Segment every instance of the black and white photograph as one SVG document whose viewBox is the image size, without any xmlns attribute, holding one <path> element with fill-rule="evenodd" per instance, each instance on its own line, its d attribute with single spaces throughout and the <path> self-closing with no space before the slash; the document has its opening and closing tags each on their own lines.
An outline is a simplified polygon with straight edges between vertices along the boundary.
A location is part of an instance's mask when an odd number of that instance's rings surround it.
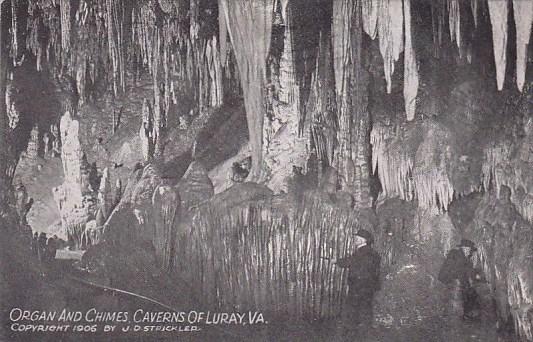
<svg viewBox="0 0 533 342">
<path fill-rule="evenodd" d="M 0 342 L 122 342 L 195 341 L 314 342 L 533 342 L 533 49 L 532 44 L 533 0 L 0 0 Z"/>
</svg>

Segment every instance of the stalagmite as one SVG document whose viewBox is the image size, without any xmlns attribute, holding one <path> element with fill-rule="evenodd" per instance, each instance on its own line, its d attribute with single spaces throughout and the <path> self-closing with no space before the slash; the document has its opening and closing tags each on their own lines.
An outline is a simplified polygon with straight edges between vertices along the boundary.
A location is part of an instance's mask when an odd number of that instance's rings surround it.
<svg viewBox="0 0 533 342">
<path fill-rule="evenodd" d="M 522 91 L 524 85 L 528 58 L 527 54 L 531 33 L 531 29 L 533 22 L 533 0 L 513 0 L 514 15 L 516 26 L 516 45 L 517 43 L 516 52 L 516 81 L 518 89 Z"/>
<path fill-rule="evenodd" d="M 270 45 L 270 40 L 272 25 L 272 17 L 274 4 L 273 0 L 258 0 L 253 2 L 242 0 L 220 0 L 224 11 L 225 19 L 232 43 L 241 79 L 241 85 L 243 90 L 252 154 L 252 166 L 249 176 L 249 180 L 259 180 L 262 175 L 262 148 L 263 138 L 262 131 L 265 112 L 263 101 L 266 61 Z"/>
<path fill-rule="evenodd" d="M 16 90 L 12 83 L 6 86 L 5 97 L 5 107 L 8 120 L 8 127 L 13 130 L 19 125 L 20 119 L 20 112 L 17 107 L 17 103 L 15 101 L 15 94 Z"/>
<path fill-rule="evenodd" d="M 82 177 L 82 172 L 83 150 L 82 152 L 79 136 L 79 131 L 80 125 L 78 120 L 72 118 L 68 110 L 62 117 L 60 123 L 60 136 L 62 145 L 61 152 L 61 159 L 63 167 L 64 181 L 62 185 L 53 189 L 53 195 L 61 216 L 62 226 L 68 235 L 76 240 L 79 238 L 84 230 L 84 225 L 88 218 L 88 213 L 83 200 Z"/>
<path fill-rule="evenodd" d="M 380 45 L 380 51 L 384 61 L 384 69 L 387 86 L 387 93 L 391 93 L 392 87 L 392 75 L 394 72 L 394 62 L 398 60 L 400 54 L 403 50 L 403 23 L 404 19 L 402 2 L 395 0 L 381 0 L 381 4 L 378 22 L 378 30 Z"/>
<path fill-rule="evenodd" d="M 111 212 L 113 204 L 113 192 L 111 186 L 111 182 L 109 169 L 105 168 L 103 172 L 98 193 L 98 199 L 99 209 L 104 219 L 108 218 Z"/>
<path fill-rule="evenodd" d="M 149 161 L 152 159 L 154 152 L 153 126 L 153 116 L 151 108 L 149 103 L 147 99 L 144 99 L 142 109 L 142 121 L 141 126 L 139 130 L 139 136 L 141 141 L 141 145 L 142 153 L 144 161 Z"/>
<path fill-rule="evenodd" d="M 179 211 L 181 200 L 177 191 L 173 188 L 169 186 L 160 186 L 155 189 L 152 197 L 153 213 L 155 221 L 155 229 L 153 241 L 157 258 L 161 268 L 164 270 L 171 270 L 173 267 L 177 230 L 176 232 L 177 225 L 174 224 L 176 215 Z"/>
<path fill-rule="evenodd" d="M 416 98 L 418 91 L 419 82 L 415 51 L 413 47 L 412 40 L 410 0 L 403 0 L 404 5 L 405 39 L 404 66 L 404 85 L 403 89 L 405 105 L 405 109 L 408 121 L 413 120 L 415 115 L 416 107 Z"/>
<path fill-rule="evenodd" d="M 493 47 L 496 67 L 497 84 L 498 90 L 502 91 L 505 77 L 507 45 L 508 25 L 507 21 L 508 15 L 508 8 L 507 1 L 495 0 L 488 0 L 488 6 L 492 28 Z"/>
<path fill-rule="evenodd" d="M 38 127 L 34 126 L 30 134 L 30 140 L 28 141 L 28 145 L 26 150 L 28 159 L 29 158 L 35 158 L 38 156 L 39 144 L 39 134 Z"/>
</svg>

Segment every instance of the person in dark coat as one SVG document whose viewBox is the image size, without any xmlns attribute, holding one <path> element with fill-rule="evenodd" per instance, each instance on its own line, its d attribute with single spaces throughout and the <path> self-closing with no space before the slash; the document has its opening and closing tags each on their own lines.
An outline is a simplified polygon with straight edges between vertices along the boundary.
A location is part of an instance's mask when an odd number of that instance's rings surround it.
<svg viewBox="0 0 533 342">
<path fill-rule="evenodd" d="M 32 243 L 31 241 L 31 246 L 32 254 L 37 257 L 38 257 L 38 238 L 39 236 L 37 232 L 35 232 L 33 236 Z"/>
<path fill-rule="evenodd" d="M 471 303 L 476 296 L 474 288 L 472 286 L 475 280 L 479 279 L 479 275 L 474 268 L 471 258 L 477 249 L 472 241 L 466 239 L 462 239 L 459 245 L 448 253 L 446 258 L 439 272 L 438 279 L 447 286 L 446 302 L 447 310 L 447 314 L 454 318 L 468 318 L 473 314 L 475 307 L 475 303 Z"/>
<path fill-rule="evenodd" d="M 381 286 L 380 279 L 380 266 L 381 258 L 377 252 L 372 248 L 373 240 L 371 233 L 366 230 L 360 229 L 355 236 L 355 250 L 353 254 L 347 257 L 340 259 L 336 262 L 337 266 L 348 270 L 348 293 L 347 300 L 343 309 L 341 332 L 345 340 L 352 340 L 355 332 L 362 333 L 371 326 L 373 319 L 373 301 L 375 293 L 380 290 Z"/>
<path fill-rule="evenodd" d="M 52 237 L 48 239 L 46 249 L 47 249 L 47 253 L 46 253 L 48 262 L 52 262 L 55 258 L 57 249 L 57 240 Z"/>
<path fill-rule="evenodd" d="M 93 191 L 98 191 L 99 189 L 101 177 L 98 175 L 98 171 L 96 162 L 94 162 L 90 165 L 89 176 L 89 182 L 90 186 Z"/>
<path fill-rule="evenodd" d="M 42 232 L 41 232 L 38 239 L 38 255 L 39 259 L 41 262 L 46 261 L 46 250 L 47 238 L 46 233 Z"/>
</svg>

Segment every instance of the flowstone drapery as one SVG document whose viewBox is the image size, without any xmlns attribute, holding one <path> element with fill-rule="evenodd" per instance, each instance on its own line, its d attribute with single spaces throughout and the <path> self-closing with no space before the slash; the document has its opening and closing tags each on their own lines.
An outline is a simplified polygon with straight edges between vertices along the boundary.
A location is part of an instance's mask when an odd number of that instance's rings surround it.
<svg viewBox="0 0 533 342">
<path fill-rule="evenodd" d="M 258 181 L 262 176 L 262 167 L 263 121 L 265 114 L 265 107 L 263 102 L 266 65 L 266 60 L 270 45 L 270 40 L 272 25 L 272 19 L 274 0 L 258 0 L 253 2 L 244 0 L 220 0 L 224 13 L 228 31 L 231 39 L 241 79 L 247 118 L 252 154 L 252 165 L 248 179 Z"/>
</svg>

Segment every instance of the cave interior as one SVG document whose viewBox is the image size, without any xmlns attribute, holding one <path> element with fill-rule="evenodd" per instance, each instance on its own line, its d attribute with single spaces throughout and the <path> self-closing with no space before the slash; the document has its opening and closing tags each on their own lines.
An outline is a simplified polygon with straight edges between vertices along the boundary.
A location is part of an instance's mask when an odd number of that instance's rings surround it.
<svg viewBox="0 0 533 342">
<path fill-rule="evenodd" d="M 36 232 L 60 237 L 65 251 L 81 254 L 75 266 L 89 271 L 97 282 L 153 296 L 167 302 L 181 303 L 163 290 L 163 283 L 189 283 L 186 292 L 209 307 L 252 309 L 305 321 L 329 319 L 339 314 L 347 289 L 345 274 L 330 263 L 353 249 L 353 232 L 363 228 L 373 233 L 382 259 L 383 287 L 375 299 L 376 326 L 401 329 L 422 324 L 440 315 L 439 297 L 444 291 L 436 276 L 445 255 L 463 239 L 472 239 L 478 249 L 473 261 L 487 280 L 477 289 L 488 314 L 484 324 L 508 327 L 516 337 L 533 342 L 533 81 L 531 36 L 533 0 L 1 0 L 0 5 L 0 99 L 0 178 L 0 225 L 10 240 L 2 256 L 24 269 L 36 270 L 25 256 L 28 236 Z M 1 277 L 14 292 L 19 277 Z M 12 300 L 31 300 L 21 294 Z"/>
</svg>

